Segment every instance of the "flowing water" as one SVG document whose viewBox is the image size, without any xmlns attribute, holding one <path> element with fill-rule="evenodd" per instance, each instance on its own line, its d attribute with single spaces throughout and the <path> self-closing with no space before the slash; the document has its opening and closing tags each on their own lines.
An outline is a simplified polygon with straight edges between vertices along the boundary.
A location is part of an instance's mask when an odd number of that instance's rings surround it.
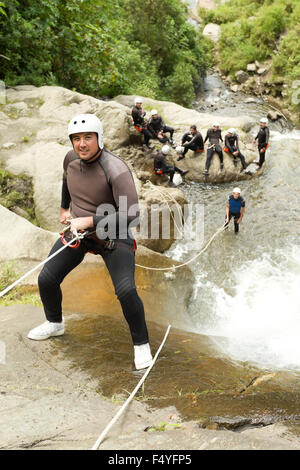
<svg viewBox="0 0 300 470">
<path fill-rule="evenodd" d="M 298 208 L 300 197 L 300 131 L 290 130 L 290 126 L 282 119 L 280 123 L 270 124 L 271 134 L 271 144 L 266 157 L 266 169 L 261 177 L 243 181 L 238 184 L 246 201 L 246 212 L 240 228 L 240 233 L 235 235 L 232 226 L 215 240 L 208 250 L 190 266 L 196 278 L 194 289 L 194 295 L 189 308 L 189 316 L 195 326 L 192 331 L 214 336 L 218 346 L 231 358 L 274 369 L 285 369 L 300 370 L 300 255 L 299 248 L 300 218 Z M 207 239 L 223 224 L 227 199 L 233 188 L 232 184 L 218 185 L 203 185 L 195 183 L 182 187 L 189 201 L 202 202 L 205 206 L 205 234 Z M 223 115 L 251 114 L 258 119 L 265 113 L 265 107 L 258 104 L 246 105 L 239 96 L 239 105 L 233 107 L 227 90 L 227 101 L 222 111 Z M 167 254 L 178 260 L 189 260 L 194 253 L 188 252 L 187 247 L 178 241 Z M 199 100 L 203 102 L 203 94 L 212 92 L 206 88 Z M 251 133 L 257 130 L 257 126 Z"/>
</svg>

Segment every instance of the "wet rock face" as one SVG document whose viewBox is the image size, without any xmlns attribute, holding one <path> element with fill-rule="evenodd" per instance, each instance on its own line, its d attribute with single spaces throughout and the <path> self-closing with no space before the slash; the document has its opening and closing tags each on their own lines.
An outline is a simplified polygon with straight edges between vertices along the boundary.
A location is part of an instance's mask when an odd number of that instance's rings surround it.
<svg viewBox="0 0 300 470">
<path fill-rule="evenodd" d="M 167 341 L 146 383 L 144 392 L 138 392 L 137 397 L 152 408 L 163 408 L 174 405 L 183 419 L 198 420 L 200 428 L 215 429 L 227 429 L 239 431 L 246 427 L 259 427 L 286 420 L 295 421 L 299 415 L 299 390 L 297 386 L 298 379 L 292 375 L 280 373 L 270 381 L 260 383 L 258 387 L 249 387 L 247 393 L 239 393 L 245 385 L 250 383 L 252 378 L 263 373 L 245 364 L 233 363 L 220 356 L 208 337 L 180 331 L 172 327 Z M 98 312 L 70 316 L 66 315 L 67 335 L 52 342 L 50 351 L 46 352 L 47 361 L 57 365 L 62 361 L 67 360 L 69 371 L 83 371 L 98 382 L 98 389 L 105 397 L 125 396 L 124 390 L 133 390 L 139 377 L 133 370 L 133 354 L 127 326 L 120 311 L 117 315 L 110 312 L 104 315 L 99 307 Z M 151 321 L 151 311 L 146 308 L 151 346 L 153 352 L 157 350 L 165 333 L 165 328 Z M 41 343 L 40 348 L 45 349 L 45 345 Z"/>
<path fill-rule="evenodd" d="M 183 326 L 188 327 L 188 322 L 183 319 L 193 290 L 194 276 L 188 267 L 173 270 L 159 271 L 148 270 L 137 266 L 135 276 L 137 290 L 144 303 L 146 318 L 164 325 L 171 324 L 178 327 Z M 115 295 L 111 280 L 100 256 L 90 255 L 94 257 L 92 264 L 83 264 L 66 277 L 62 285 L 64 311 L 70 311 L 84 314 L 88 312 L 95 314 L 102 313 L 107 316 L 122 316 L 120 304 Z M 137 265 L 153 268 L 166 268 L 178 265 L 179 263 L 152 251 L 140 245 L 135 256 Z"/>
</svg>

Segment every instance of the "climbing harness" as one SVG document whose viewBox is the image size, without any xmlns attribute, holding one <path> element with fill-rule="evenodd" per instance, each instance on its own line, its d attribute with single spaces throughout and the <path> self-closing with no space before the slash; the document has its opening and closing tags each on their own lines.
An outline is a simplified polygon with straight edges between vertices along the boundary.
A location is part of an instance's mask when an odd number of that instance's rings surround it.
<svg viewBox="0 0 300 470">
<path fill-rule="evenodd" d="M 102 432 L 97 440 L 91 449 L 92 450 L 97 450 L 110 429 L 113 425 L 118 419 L 129 404 L 132 400 L 141 386 L 145 381 L 155 363 L 160 352 L 164 345 L 170 330 L 171 325 L 169 325 L 165 334 L 164 338 L 153 359 L 152 362 L 135 388 L 126 401 L 114 417 Z"/>
</svg>

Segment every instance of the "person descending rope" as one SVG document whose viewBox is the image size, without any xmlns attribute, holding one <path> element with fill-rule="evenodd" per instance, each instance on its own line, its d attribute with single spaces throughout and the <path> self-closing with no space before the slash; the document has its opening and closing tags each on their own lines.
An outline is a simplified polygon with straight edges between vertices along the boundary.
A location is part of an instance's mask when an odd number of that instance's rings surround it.
<svg viewBox="0 0 300 470">
<path fill-rule="evenodd" d="M 174 130 L 175 129 L 171 127 L 166 125 L 160 115 L 159 116 L 157 110 L 153 109 L 151 112 L 151 117 L 148 124 L 148 128 L 153 137 L 157 139 L 162 143 L 170 142 L 171 146 L 175 144 L 173 138 Z M 170 134 L 170 138 L 169 138 L 163 134 L 167 133 L 168 131 Z"/>
<path fill-rule="evenodd" d="M 134 347 L 134 359 L 136 370 L 150 366 L 152 359 L 143 304 L 137 292 L 134 279 L 135 263 L 135 243 L 129 227 L 138 224 L 138 198 L 132 174 L 123 160 L 106 149 L 103 143 L 103 131 L 101 121 L 93 114 L 81 114 L 71 120 L 67 131 L 74 149 L 66 154 L 64 161 L 64 173 L 63 178 L 60 222 L 66 224 L 71 217 L 71 232 L 88 229 L 89 233 L 81 240 L 77 247 L 68 247 L 46 262 L 38 278 L 39 290 L 47 321 L 29 332 L 28 338 L 34 340 L 44 340 L 51 337 L 63 335 L 65 330 L 64 321 L 62 317 L 62 293 L 60 285 L 66 275 L 82 262 L 87 252 L 102 256 L 111 277 L 116 293 L 129 327 Z M 57 251 L 65 243 L 60 237 L 55 243 L 50 253 Z M 131 215 L 134 211 L 137 216 Z"/>
<path fill-rule="evenodd" d="M 245 170 L 247 166 L 246 163 L 245 158 L 242 154 L 239 148 L 239 137 L 234 128 L 229 128 L 225 137 L 225 146 L 224 151 L 231 154 L 233 157 L 234 161 L 234 165 L 237 166 L 237 159 L 239 158 L 241 162 L 243 170 Z"/>
<path fill-rule="evenodd" d="M 166 156 L 168 155 L 170 151 L 170 147 L 168 145 L 164 145 L 161 150 L 158 150 L 156 155 L 155 156 L 154 161 L 154 165 L 153 169 L 155 173 L 159 175 L 163 174 L 167 174 L 170 178 L 169 182 L 169 186 L 177 186 L 173 183 L 173 179 L 175 172 L 177 172 L 183 177 L 187 174 L 189 170 L 182 170 L 174 165 L 174 166 L 168 164 L 166 160 Z"/>
<path fill-rule="evenodd" d="M 204 143 L 209 139 L 210 146 L 208 147 L 207 152 L 207 157 L 205 167 L 205 174 L 208 175 L 211 162 L 212 159 L 215 152 L 219 155 L 220 163 L 220 169 L 222 172 L 224 168 L 223 159 L 223 154 L 221 146 L 219 145 L 219 141 L 223 141 L 221 133 L 220 124 L 217 122 L 215 122 L 212 128 L 208 129 L 207 134 L 205 138 Z"/>
<path fill-rule="evenodd" d="M 135 128 L 144 135 L 144 144 L 145 144 L 147 148 L 151 149 L 152 147 L 149 142 L 152 137 L 151 133 L 150 132 L 147 127 L 147 124 L 145 120 L 146 110 L 145 112 L 142 108 L 142 102 L 143 102 L 142 98 L 136 96 L 135 101 L 135 106 L 133 106 L 132 111 L 132 116 L 134 123 Z"/>
<path fill-rule="evenodd" d="M 265 153 L 269 146 L 269 140 L 270 134 L 269 129 L 267 126 L 268 122 L 268 118 L 262 118 L 260 121 L 260 129 L 257 134 L 253 141 L 255 145 L 257 140 L 257 142 L 259 154 L 259 161 L 254 163 L 256 163 L 260 169 L 265 161 Z"/>
<path fill-rule="evenodd" d="M 204 151 L 204 147 L 203 138 L 201 134 L 197 129 L 196 125 L 192 125 L 189 132 L 185 132 L 178 147 L 176 147 L 176 150 L 179 154 L 179 158 L 178 156 L 177 161 L 179 161 L 184 158 L 189 149 L 190 149 L 198 153 L 200 153 Z"/>
<path fill-rule="evenodd" d="M 233 189 L 233 193 L 229 197 L 226 207 L 225 227 L 228 228 L 229 223 L 232 217 L 234 218 L 234 225 L 236 235 L 239 231 L 239 225 L 241 222 L 245 212 L 245 201 L 241 194 L 241 189 L 237 187 Z"/>
</svg>

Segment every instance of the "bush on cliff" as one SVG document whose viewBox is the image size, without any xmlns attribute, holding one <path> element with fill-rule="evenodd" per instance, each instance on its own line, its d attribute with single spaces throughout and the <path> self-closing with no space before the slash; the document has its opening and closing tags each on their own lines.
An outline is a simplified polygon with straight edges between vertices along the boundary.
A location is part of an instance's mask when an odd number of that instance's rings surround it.
<svg viewBox="0 0 300 470">
<path fill-rule="evenodd" d="M 300 111 L 299 100 L 295 99 L 295 87 L 299 87 L 296 82 L 300 76 L 300 43 L 299 39 L 300 9 L 299 0 L 230 0 L 213 11 L 200 10 L 205 23 L 214 22 L 221 25 L 221 37 L 219 43 L 219 51 L 220 67 L 222 71 L 234 77 L 234 73 L 238 70 L 246 68 L 247 64 L 257 60 L 261 62 L 272 58 L 272 67 L 269 82 L 275 86 L 271 88 L 272 95 L 277 96 L 281 94 L 283 84 L 289 90 L 290 102 L 295 111 Z"/>
</svg>

